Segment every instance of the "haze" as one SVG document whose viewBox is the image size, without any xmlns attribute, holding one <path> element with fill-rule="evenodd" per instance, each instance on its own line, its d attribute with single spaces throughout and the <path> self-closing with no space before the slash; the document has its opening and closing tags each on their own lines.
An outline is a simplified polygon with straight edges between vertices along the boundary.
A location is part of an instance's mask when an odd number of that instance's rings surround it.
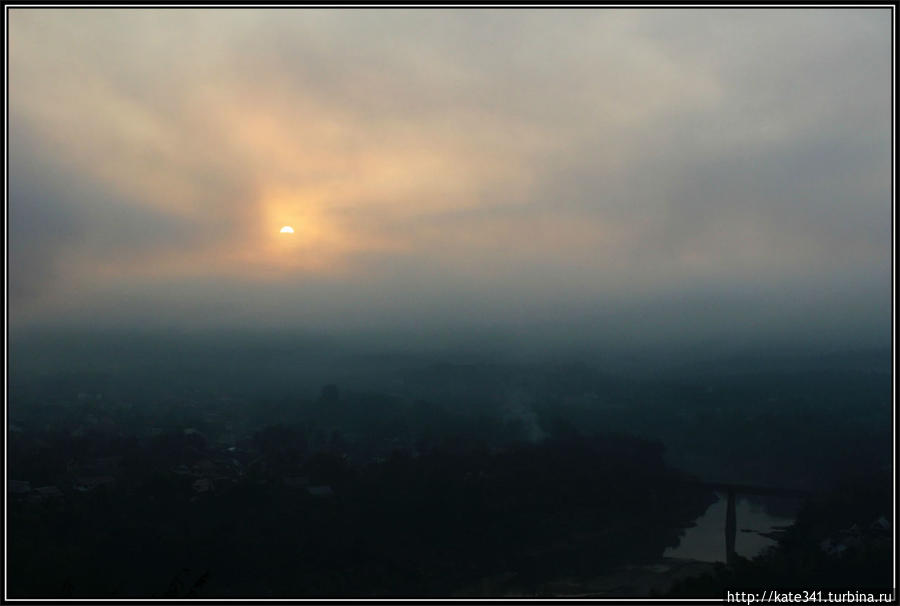
<svg viewBox="0 0 900 606">
<path fill-rule="evenodd" d="M 533 347 L 599 344 L 647 347 L 684 343 L 747 344 L 785 343 L 856 347 L 889 344 L 891 289 L 891 23 L 889 10 L 592 10 L 588 11 L 152 10 L 52 10 L 12 10 L 9 15 L 9 311 L 12 332 L 63 326 L 150 330 L 243 328 L 435 341 L 502 338 Z M 296 229 L 289 241 L 279 231 L 284 224 Z"/>
</svg>

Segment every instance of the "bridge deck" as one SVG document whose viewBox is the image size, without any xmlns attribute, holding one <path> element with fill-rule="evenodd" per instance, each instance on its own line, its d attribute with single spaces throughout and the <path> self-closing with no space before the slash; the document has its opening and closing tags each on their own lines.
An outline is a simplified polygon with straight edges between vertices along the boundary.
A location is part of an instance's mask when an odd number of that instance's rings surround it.
<svg viewBox="0 0 900 606">
<path fill-rule="evenodd" d="M 715 490 L 726 492 L 730 490 L 737 494 L 745 494 L 763 496 L 772 496 L 795 497 L 801 498 L 811 496 L 815 493 L 807 490 L 777 487 L 773 487 L 759 486 L 718 482 L 696 481 L 695 484 Z"/>
</svg>

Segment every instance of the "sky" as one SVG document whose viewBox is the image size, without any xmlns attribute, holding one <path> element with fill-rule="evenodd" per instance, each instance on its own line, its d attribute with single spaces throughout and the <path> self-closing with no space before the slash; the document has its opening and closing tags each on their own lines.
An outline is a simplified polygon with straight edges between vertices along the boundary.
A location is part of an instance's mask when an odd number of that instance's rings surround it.
<svg viewBox="0 0 900 606">
<path fill-rule="evenodd" d="M 465 335 L 547 343 L 820 342 L 851 346 L 891 342 L 892 68 L 890 9 L 869 9 L 621 10 L 10 9 L 8 13 L 8 251 L 10 327 L 15 330 L 67 325 L 163 330 L 248 328 L 430 339 Z"/>
</svg>

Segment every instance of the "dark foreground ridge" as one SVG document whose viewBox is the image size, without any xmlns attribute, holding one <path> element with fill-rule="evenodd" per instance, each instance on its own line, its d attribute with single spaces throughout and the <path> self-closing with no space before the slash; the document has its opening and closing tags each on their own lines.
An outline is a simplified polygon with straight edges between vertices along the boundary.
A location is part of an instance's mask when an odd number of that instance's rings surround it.
<svg viewBox="0 0 900 606">
<path fill-rule="evenodd" d="M 51 453 L 74 458 L 53 490 L 19 483 L 10 505 L 11 597 L 125 597 L 197 594 L 207 597 L 534 595 L 565 579 L 591 576 L 626 562 L 652 562 L 678 541 L 679 532 L 708 506 L 712 495 L 687 482 L 688 477 L 664 465 L 657 444 L 621 436 L 552 440 L 500 449 L 442 447 L 413 455 L 399 451 L 378 460 L 353 465 L 338 449 L 305 453 L 286 434 L 281 441 L 272 436 L 240 448 L 211 448 L 194 432 L 103 445 L 85 440 L 43 444 Z M 268 434 L 289 431 L 270 427 Z"/>
</svg>

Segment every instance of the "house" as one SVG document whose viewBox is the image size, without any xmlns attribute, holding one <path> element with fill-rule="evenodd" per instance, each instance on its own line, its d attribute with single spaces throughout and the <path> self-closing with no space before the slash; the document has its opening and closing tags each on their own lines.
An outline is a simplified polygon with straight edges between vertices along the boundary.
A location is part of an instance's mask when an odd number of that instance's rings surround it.
<svg viewBox="0 0 900 606">
<path fill-rule="evenodd" d="M 309 477 L 284 477 L 283 481 L 286 486 L 293 488 L 301 488 L 309 486 Z"/>
<path fill-rule="evenodd" d="M 886 517 L 882 515 L 876 520 L 871 524 L 871 529 L 875 531 L 885 531 L 890 529 L 890 522 Z"/>
<path fill-rule="evenodd" d="M 75 480 L 74 489 L 80 492 L 90 492 L 101 486 L 112 486 L 115 482 L 115 478 L 107 475 L 108 476 L 100 476 L 80 477 Z"/>
<path fill-rule="evenodd" d="M 307 489 L 308 494 L 318 497 L 329 497 L 334 496 L 334 491 L 330 486 L 326 485 L 320 486 L 309 486 Z"/>
<path fill-rule="evenodd" d="M 30 492 L 31 490 L 30 482 L 26 481 L 9 480 L 8 487 L 9 493 L 14 494 L 24 494 Z"/>
<path fill-rule="evenodd" d="M 61 499 L 64 495 L 62 491 L 55 486 L 36 487 L 28 494 L 27 499 L 29 503 L 36 504 L 52 500 Z"/>
<path fill-rule="evenodd" d="M 114 476 L 119 472 L 122 456 L 111 456 L 109 457 L 99 457 L 80 463 L 72 461 L 67 464 L 69 472 L 80 476 L 89 477 Z"/>
<path fill-rule="evenodd" d="M 205 459 L 200 461 L 193 466 L 193 470 L 195 474 L 202 475 L 209 475 L 213 474 L 217 472 L 217 465 L 213 461 L 208 459 Z"/>
<path fill-rule="evenodd" d="M 203 493 L 210 492 L 213 488 L 213 482 L 208 478 L 197 478 L 192 484 L 192 488 L 194 492 L 198 493 Z"/>
</svg>

